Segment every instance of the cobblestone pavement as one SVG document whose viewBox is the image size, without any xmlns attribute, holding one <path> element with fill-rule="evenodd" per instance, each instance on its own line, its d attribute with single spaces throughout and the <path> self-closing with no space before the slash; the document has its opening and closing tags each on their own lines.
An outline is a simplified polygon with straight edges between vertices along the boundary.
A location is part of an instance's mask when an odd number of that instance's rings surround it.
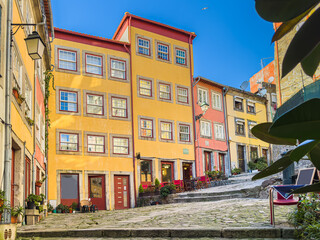
<svg viewBox="0 0 320 240">
<path fill-rule="evenodd" d="M 246 227 L 270 227 L 269 216 L 269 205 L 267 199 L 232 199 L 223 201 L 209 202 L 184 203 L 161 205 L 113 211 L 101 211 L 93 213 L 57 214 L 51 214 L 46 219 L 35 225 L 28 225 L 20 227 L 17 231 L 46 230 L 76 229 L 117 228 L 193 228 L 197 229 L 202 228 Z M 288 226 L 287 221 L 287 213 L 292 210 L 295 206 L 275 206 L 275 217 L 277 226 Z"/>
<path fill-rule="evenodd" d="M 86 240 L 185 240 L 185 238 L 86 238 Z M 188 238 L 188 240 L 284 240 L 283 238 L 279 239 L 275 238 L 269 239 L 271 238 L 240 238 L 242 239 L 235 238 L 229 239 L 231 238 Z M 61 238 L 35 238 L 31 240 L 61 240 Z M 63 238 L 63 240 L 83 240 L 83 238 Z M 22 238 L 21 240 L 26 240 Z M 287 239 L 285 240 L 289 240 L 291 239 Z M 26 238 L 26 239 L 30 240 L 27 238 Z"/>
</svg>

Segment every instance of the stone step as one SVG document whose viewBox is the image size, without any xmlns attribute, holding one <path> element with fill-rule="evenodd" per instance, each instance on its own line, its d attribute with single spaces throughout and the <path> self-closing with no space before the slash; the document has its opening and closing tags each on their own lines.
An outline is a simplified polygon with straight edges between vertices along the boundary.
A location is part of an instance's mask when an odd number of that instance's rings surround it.
<svg viewBox="0 0 320 240">
<path fill-rule="evenodd" d="M 244 192 L 242 193 L 238 192 L 240 193 L 231 194 L 227 194 L 214 196 L 205 196 L 197 195 L 190 197 L 186 197 L 180 198 L 178 197 L 174 199 L 177 203 L 196 202 L 218 201 L 222 200 L 240 198 L 256 198 L 257 196 L 257 194 L 253 192 L 245 193 Z"/>
</svg>

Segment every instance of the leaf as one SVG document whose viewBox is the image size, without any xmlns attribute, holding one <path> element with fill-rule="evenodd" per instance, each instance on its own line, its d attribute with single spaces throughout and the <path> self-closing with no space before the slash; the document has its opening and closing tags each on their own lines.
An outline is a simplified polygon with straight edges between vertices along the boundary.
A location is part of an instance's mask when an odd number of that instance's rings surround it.
<svg viewBox="0 0 320 240">
<path fill-rule="evenodd" d="M 320 192 L 320 183 L 316 183 L 318 184 L 314 184 L 307 186 L 299 188 L 291 192 L 291 194 L 298 194 L 302 193 L 315 192 L 317 193 Z"/>
<path fill-rule="evenodd" d="M 294 161 L 298 162 L 301 158 L 309 153 L 320 141 L 318 140 L 306 140 L 300 144 L 293 150 L 292 151 L 290 155 L 291 160 Z"/>
<path fill-rule="evenodd" d="M 256 0 L 256 2 L 255 7 L 257 12 L 260 16 L 261 17 L 267 21 L 272 22 L 285 22 L 290 20 L 298 16 L 306 11 L 320 2 L 320 0 Z"/>
<path fill-rule="evenodd" d="M 294 162 L 291 160 L 289 154 L 290 156 L 291 151 L 288 151 L 285 156 L 281 158 L 265 169 L 254 176 L 253 175 L 252 180 L 255 180 L 263 178 L 274 174 L 282 171 L 286 168 Z"/>
<path fill-rule="evenodd" d="M 306 139 L 313 139 L 320 140 L 320 111 L 317 109 L 320 109 L 320 98 L 313 98 L 301 104 L 287 112 L 278 118 L 272 125 L 269 129 L 269 133 L 274 136 L 285 138 Z"/>
<path fill-rule="evenodd" d="M 272 124 L 271 122 L 265 122 L 267 123 L 262 123 L 255 126 L 251 129 L 252 134 L 259 139 L 268 143 L 282 145 L 295 145 L 296 143 L 296 139 L 285 138 L 281 138 L 274 136 L 269 133 L 269 129 Z"/>
<path fill-rule="evenodd" d="M 319 65 L 320 61 L 320 44 L 318 44 L 309 55 L 302 60 L 301 65 L 303 69 L 303 70 L 308 76 L 313 77 L 313 76 Z"/>
<path fill-rule="evenodd" d="M 318 144 L 310 151 L 309 156 L 310 160 L 317 169 L 320 169 L 320 144 Z"/>
<path fill-rule="evenodd" d="M 279 40 L 284 36 L 290 31 L 294 28 L 295 25 L 301 21 L 313 8 L 311 8 L 306 11 L 298 16 L 286 22 L 283 22 L 280 26 L 276 31 L 273 36 L 272 41 L 272 43 Z"/>
<path fill-rule="evenodd" d="M 320 31 L 318 31 L 320 19 L 320 7 L 308 18 L 293 38 L 287 50 L 282 63 L 282 74 L 281 78 L 285 77 L 292 69 L 312 52 L 320 42 Z"/>
</svg>

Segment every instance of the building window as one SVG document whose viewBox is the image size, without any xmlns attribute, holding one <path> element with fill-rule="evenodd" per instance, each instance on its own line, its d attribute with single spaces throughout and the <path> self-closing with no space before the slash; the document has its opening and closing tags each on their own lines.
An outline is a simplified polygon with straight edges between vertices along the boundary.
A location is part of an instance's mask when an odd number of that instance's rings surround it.
<svg viewBox="0 0 320 240">
<path fill-rule="evenodd" d="M 158 59 L 169 61 L 169 45 L 163 44 L 161 43 L 157 43 L 157 55 Z"/>
<path fill-rule="evenodd" d="M 224 125 L 222 124 L 214 124 L 215 139 L 218 140 L 225 140 L 225 136 Z"/>
<path fill-rule="evenodd" d="M 160 121 L 160 136 L 162 140 L 173 140 L 173 130 L 172 123 L 170 122 Z"/>
<path fill-rule="evenodd" d="M 269 157 L 268 150 L 269 149 L 262 149 L 262 155 L 265 159 L 266 160 L 270 159 L 269 158 L 268 155 Z"/>
<path fill-rule="evenodd" d="M 153 138 L 153 120 L 149 119 L 147 119 L 141 118 L 140 121 L 140 136 L 146 138 Z"/>
<path fill-rule="evenodd" d="M 213 92 L 212 93 L 212 108 L 216 109 L 221 110 L 222 108 L 221 94 Z"/>
<path fill-rule="evenodd" d="M 252 162 L 256 160 L 258 157 L 258 148 L 256 147 L 250 147 L 250 159 Z"/>
<path fill-rule="evenodd" d="M 111 98 L 111 104 L 112 108 L 111 113 L 112 111 L 112 117 L 128 118 L 127 109 L 127 100 L 126 98 L 112 97 Z"/>
<path fill-rule="evenodd" d="M 13 57 L 12 55 L 13 61 L 13 70 L 14 86 L 15 87 L 19 89 L 20 93 L 22 93 L 22 79 L 23 69 L 21 61 L 16 48 L 14 48 L 13 53 Z"/>
<path fill-rule="evenodd" d="M 255 103 L 250 101 L 247 101 L 247 112 L 250 113 L 255 113 Z"/>
<path fill-rule="evenodd" d="M 103 60 L 101 56 L 94 55 L 86 53 L 85 56 L 85 64 L 86 62 L 85 68 L 86 73 L 98 75 L 103 75 L 103 65 L 102 67 Z"/>
<path fill-rule="evenodd" d="M 243 99 L 241 98 L 235 97 L 234 100 L 234 109 L 239 111 L 243 111 Z"/>
<path fill-rule="evenodd" d="M 211 132 L 212 134 L 211 126 L 211 122 L 204 121 L 200 121 L 200 133 L 202 137 L 209 137 L 209 139 L 212 135 Z"/>
<path fill-rule="evenodd" d="M 208 99 L 208 91 L 205 89 L 198 88 L 198 104 L 200 105 L 205 103 L 209 104 Z"/>
<path fill-rule="evenodd" d="M 152 161 L 145 160 L 140 162 L 140 178 L 141 184 L 145 184 L 154 182 L 153 181 L 152 176 Z"/>
<path fill-rule="evenodd" d="M 171 88 L 170 84 L 159 83 L 159 98 L 162 100 L 171 100 Z"/>
<path fill-rule="evenodd" d="M 188 88 L 181 87 L 177 87 L 177 99 L 178 103 L 182 103 L 187 104 L 189 103 L 189 93 Z"/>
<path fill-rule="evenodd" d="M 59 106 L 60 111 L 73 112 L 78 112 L 78 94 L 77 92 L 67 91 L 60 90 L 59 95 L 60 93 L 60 108 Z"/>
<path fill-rule="evenodd" d="M 248 133 L 249 137 L 254 138 L 256 137 L 252 134 L 252 132 L 251 131 L 254 126 L 258 124 L 257 123 L 253 121 L 248 121 L 248 125 L 249 135 Z"/>
<path fill-rule="evenodd" d="M 91 153 L 105 153 L 105 137 L 103 136 L 101 136 L 87 135 L 87 151 Z"/>
<path fill-rule="evenodd" d="M 60 146 L 60 151 L 72 151 L 76 152 L 79 150 L 78 143 L 79 139 L 79 135 L 78 134 L 64 133 L 60 133 L 60 140 L 59 144 Z"/>
<path fill-rule="evenodd" d="M 140 53 L 140 54 L 149 56 L 151 55 L 150 52 L 150 40 L 139 37 L 137 38 L 138 42 L 138 53 Z"/>
<path fill-rule="evenodd" d="M 61 69 L 73 71 L 77 71 L 77 52 L 75 51 L 60 49 L 58 49 L 58 68 Z"/>
<path fill-rule="evenodd" d="M 142 96 L 152 97 L 152 80 L 143 79 L 139 79 L 139 95 Z"/>
<path fill-rule="evenodd" d="M 102 95 L 87 94 L 87 114 L 102 115 L 104 114 L 104 110 L 103 101 L 104 103 L 103 97 Z"/>
<path fill-rule="evenodd" d="M 111 57 L 110 61 L 111 71 L 111 77 L 120 79 L 125 80 L 126 78 L 126 61 L 119 60 L 113 59 Z"/>
<path fill-rule="evenodd" d="M 236 134 L 239 135 L 245 136 L 245 121 L 241 119 L 237 119 L 235 120 L 236 124 Z"/>
<path fill-rule="evenodd" d="M 191 142 L 190 127 L 189 125 L 181 124 L 179 124 L 179 141 L 182 142 Z"/>
<path fill-rule="evenodd" d="M 114 137 L 112 138 L 113 146 L 113 154 L 129 155 L 129 139 L 127 138 L 118 137 Z"/>
<path fill-rule="evenodd" d="M 26 116 L 31 119 L 32 117 L 32 92 L 31 88 L 28 83 L 26 83 L 25 88 L 25 108 L 26 106 L 25 112 Z"/>
<path fill-rule="evenodd" d="M 187 53 L 186 55 L 186 50 L 182 50 L 182 49 L 177 48 L 175 49 L 176 59 L 176 63 L 179 64 L 183 65 L 187 65 L 186 62 L 187 62 L 186 57 Z"/>
</svg>

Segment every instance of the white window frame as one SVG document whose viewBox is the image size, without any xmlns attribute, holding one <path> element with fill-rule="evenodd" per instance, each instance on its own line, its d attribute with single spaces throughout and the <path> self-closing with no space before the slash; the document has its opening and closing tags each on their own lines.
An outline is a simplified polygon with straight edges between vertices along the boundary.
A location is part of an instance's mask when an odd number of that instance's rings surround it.
<svg viewBox="0 0 320 240">
<path fill-rule="evenodd" d="M 212 91 L 211 96 L 212 94 L 212 107 L 213 109 L 222 110 L 222 95 L 219 93 Z"/>
<path fill-rule="evenodd" d="M 101 135 L 88 134 L 86 135 L 87 141 L 87 153 L 93 153 L 104 154 L 105 152 L 106 146 L 105 148 L 106 141 L 105 136 Z M 89 142 L 89 137 L 97 138 L 101 138 L 103 139 L 103 143 L 102 145 L 97 143 L 97 139 L 95 139 L 95 143 L 94 144 L 90 143 Z M 90 146 L 94 146 L 95 150 L 97 146 L 102 146 L 103 151 L 102 152 L 100 151 L 90 151 L 89 148 Z"/>
<path fill-rule="evenodd" d="M 198 89 L 198 104 L 200 105 L 204 103 L 205 103 L 209 104 L 208 97 L 208 91 L 207 89 L 199 88 Z M 205 96 L 204 98 L 204 94 L 205 92 Z"/>
<path fill-rule="evenodd" d="M 79 145 L 80 139 L 79 134 L 75 133 L 64 132 L 60 132 L 59 135 L 59 151 L 66 152 L 79 152 L 80 144 Z M 62 142 L 61 139 L 62 134 L 68 135 L 72 135 L 77 136 L 77 142 L 73 143 L 74 142 Z M 72 145 L 76 144 L 77 148 L 76 150 L 72 150 L 66 149 L 68 150 L 63 150 L 61 147 L 61 143 L 66 143 L 67 145 L 71 144 Z"/>
<path fill-rule="evenodd" d="M 86 93 L 86 114 L 91 115 L 96 115 L 103 116 L 105 114 L 104 111 L 105 108 L 104 105 L 105 100 L 104 99 L 105 96 L 103 95 L 94 94 L 90 93 Z M 97 96 L 102 98 L 101 105 L 95 104 L 89 104 L 88 97 L 91 96 Z M 101 109 L 101 114 L 89 112 L 88 110 L 89 108 L 87 107 L 91 106 L 100 107 Z"/>
<path fill-rule="evenodd" d="M 160 139 L 163 140 L 167 140 L 172 141 L 173 139 L 173 123 L 168 121 L 162 120 L 160 122 Z M 163 130 L 162 126 L 164 125 L 162 124 L 169 124 L 170 128 L 170 130 Z M 170 138 L 163 138 L 163 134 L 166 134 L 164 133 L 168 133 L 170 134 Z"/>
<path fill-rule="evenodd" d="M 85 73 L 87 74 L 91 74 L 101 76 L 103 76 L 103 62 L 104 64 L 103 58 L 102 56 L 89 53 L 86 52 L 85 55 Z M 88 59 L 87 57 L 89 56 L 100 59 L 101 63 L 100 65 L 91 63 L 88 63 Z M 88 66 L 91 66 L 96 67 L 100 69 L 100 73 L 90 72 L 88 70 Z"/>
<path fill-rule="evenodd" d="M 187 87 L 177 86 L 177 102 L 181 104 L 189 104 L 189 89 Z M 179 90 L 181 89 L 185 91 L 186 91 L 186 95 L 183 95 L 179 94 Z M 186 101 L 180 101 L 179 98 L 182 98 L 180 97 L 186 98 Z"/>
<path fill-rule="evenodd" d="M 79 95 L 78 97 L 79 92 L 70 90 L 66 90 L 62 89 L 59 92 L 59 111 L 61 112 L 78 113 L 79 111 Z M 76 94 L 76 102 L 67 101 L 65 100 L 61 100 L 61 94 L 62 92 L 66 92 L 71 93 L 69 92 Z M 64 110 L 61 109 L 61 103 L 64 102 L 69 103 L 69 102 L 76 105 L 76 111 Z"/>
<path fill-rule="evenodd" d="M 126 80 L 127 78 L 126 65 L 126 61 L 112 58 L 110 60 L 110 73 L 112 78 L 116 78 L 122 80 Z M 124 69 L 121 69 L 112 67 L 113 64 L 112 63 L 113 61 L 118 62 L 124 63 Z M 113 71 L 120 72 L 123 74 L 124 72 L 124 77 L 118 77 L 113 75 Z"/>
<path fill-rule="evenodd" d="M 71 50 L 62 48 L 58 48 L 57 50 L 58 54 L 58 69 L 69 71 L 76 72 L 78 71 L 78 64 L 77 60 L 78 58 L 78 52 L 74 50 Z M 61 50 L 63 52 L 68 52 L 74 54 L 75 58 L 75 60 L 66 59 L 62 59 L 60 58 L 60 54 Z M 72 69 L 60 67 L 60 63 L 61 61 L 63 62 L 67 62 L 74 63 L 75 65 L 75 69 Z"/>
<path fill-rule="evenodd" d="M 112 154 L 119 155 L 129 155 L 130 152 L 129 147 L 130 139 L 127 137 L 123 137 L 113 136 L 112 139 Z M 115 145 L 115 139 L 126 139 L 127 141 L 127 145 Z M 126 153 L 116 152 L 115 151 L 115 147 L 126 148 L 127 150 L 127 152 Z"/>
<path fill-rule="evenodd" d="M 215 138 L 216 140 L 220 140 L 224 141 L 225 139 L 225 133 L 224 124 L 218 123 L 214 123 L 214 132 Z"/>
<path fill-rule="evenodd" d="M 211 138 L 212 136 L 212 125 L 210 121 L 208 121 L 200 120 L 200 134 L 202 137 Z"/>
<path fill-rule="evenodd" d="M 151 56 L 151 41 L 148 39 L 144 38 L 140 36 L 138 37 L 137 37 L 138 53 L 141 55 Z M 150 46 L 146 47 L 142 45 L 140 45 L 139 40 L 141 40 L 148 43 L 148 44 Z M 141 49 L 139 48 L 146 49 L 148 50 L 148 54 L 142 53 L 139 51 Z"/>
</svg>

